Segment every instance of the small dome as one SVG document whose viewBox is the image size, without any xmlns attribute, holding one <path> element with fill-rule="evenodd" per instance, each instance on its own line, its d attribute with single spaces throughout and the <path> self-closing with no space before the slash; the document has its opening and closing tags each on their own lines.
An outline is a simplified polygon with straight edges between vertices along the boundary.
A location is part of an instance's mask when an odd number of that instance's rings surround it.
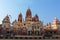
<svg viewBox="0 0 60 40">
<path fill-rule="evenodd" d="M 47 26 L 51 25 L 50 21 L 49 23 L 48 21 Z"/>
<path fill-rule="evenodd" d="M 39 18 L 37 14 L 34 16 L 36 22 L 40 21 L 39 20 Z"/>
<path fill-rule="evenodd" d="M 3 20 L 3 22 L 9 22 L 10 24 L 10 20 L 8 14 Z"/>
<path fill-rule="evenodd" d="M 58 23 L 60 21 L 55 17 L 53 21 L 54 22 Z"/>
<path fill-rule="evenodd" d="M 54 20 L 59 21 L 56 16 L 54 19 Z"/>
</svg>

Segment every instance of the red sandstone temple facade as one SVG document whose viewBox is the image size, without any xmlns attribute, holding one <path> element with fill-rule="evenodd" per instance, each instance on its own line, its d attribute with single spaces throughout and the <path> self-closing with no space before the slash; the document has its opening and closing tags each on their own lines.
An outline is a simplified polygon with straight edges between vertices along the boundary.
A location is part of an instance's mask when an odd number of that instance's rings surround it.
<svg viewBox="0 0 60 40">
<path fill-rule="evenodd" d="M 54 35 L 59 35 L 60 35 L 60 21 L 56 18 L 55 17 L 52 23 L 50 23 L 50 22 L 45 25 L 43 23 L 40 19 L 39 21 L 39 18 L 37 14 L 33 17 L 32 18 L 32 13 L 30 9 L 28 8 L 26 12 L 26 16 L 24 22 L 23 20 L 23 16 L 21 12 L 18 16 L 18 19 L 16 21 L 15 19 L 12 25 L 10 22 L 10 20 L 8 15 L 2 20 L 2 24 L 0 24 L 0 37 L 2 35 L 6 36 L 17 35 L 21 35 L 19 36 L 23 35 L 23 36 L 25 35 L 28 36 L 26 35 L 31 36 L 43 36 L 43 38 L 48 35 L 52 37 L 54 37 Z M 47 34 L 47 35 L 46 36 L 46 34 Z M 59 36 L 59 37 L 60 37 L 60 36 Z"/>
</svg>

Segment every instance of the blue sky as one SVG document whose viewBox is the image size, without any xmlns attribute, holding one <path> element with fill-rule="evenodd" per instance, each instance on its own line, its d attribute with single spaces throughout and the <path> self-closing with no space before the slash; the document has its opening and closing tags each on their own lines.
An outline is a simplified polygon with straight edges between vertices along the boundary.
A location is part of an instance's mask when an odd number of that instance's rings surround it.
<svg viewBox="0 0 60 40">
<path fill-rule="evenodd" d="M 43 21 L 44 24 L 46 24 L 47 22 L 52 22 L 53 21 L 54 17 L 57 17 L 60 20 L 60 0 L 0 0 L 0 23 L 2 23 L 3 18 L 8 14 L 8 15 L 11 15 L 10 19 L 12 23 L 14 20 L 18 18 L 18 15 L 21 12 L 23 16 L 23 18 L 25 18 L 26 10 L 29 8 L 31 9 L 33 17 L 35 14 L 38 14 L 40 20 Z M 11 18 L 12 17 L 12 18 Z"/>
</svg>

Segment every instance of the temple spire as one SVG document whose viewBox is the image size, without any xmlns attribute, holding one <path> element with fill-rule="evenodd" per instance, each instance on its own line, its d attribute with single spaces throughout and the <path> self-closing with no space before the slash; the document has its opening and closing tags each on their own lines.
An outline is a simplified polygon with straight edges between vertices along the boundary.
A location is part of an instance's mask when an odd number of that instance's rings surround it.
<svg viewBox="0 0 60 40">
<path fill-rule="evenodd" d="M 18 22 L 22 22 L 22 13 L 20 13 L 18 17 Z"/>
<path fill-rule="evenodd" d="M 35 16 L 35 21 L 38 22 L 39 20 L 39 18 L 37 14 Z"/>
<path fill-rule="evenodd" d="M 59 22 L 59 21 L 56 16 L 53 21 L 53 24 L 55 24 Z"/>
<path fill-rule="evenodd" d="M 32 16 L 32 14 L 30 8 L 28 8 L 26 12 L 26 19 L 27 17 L 31 18 Z"/>
</svg>

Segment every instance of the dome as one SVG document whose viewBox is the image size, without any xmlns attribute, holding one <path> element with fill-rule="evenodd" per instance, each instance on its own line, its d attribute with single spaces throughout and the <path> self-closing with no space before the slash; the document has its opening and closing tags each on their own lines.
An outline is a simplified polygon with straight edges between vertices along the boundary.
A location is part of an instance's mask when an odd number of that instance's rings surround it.
<svg viewBox="0 0 60 40">
<path fill-rule="evenodd" d="M 8 14 L 3 20 L 3 22 L 9 22 L 10 24 L 10 20 Z"/>
</svg>

